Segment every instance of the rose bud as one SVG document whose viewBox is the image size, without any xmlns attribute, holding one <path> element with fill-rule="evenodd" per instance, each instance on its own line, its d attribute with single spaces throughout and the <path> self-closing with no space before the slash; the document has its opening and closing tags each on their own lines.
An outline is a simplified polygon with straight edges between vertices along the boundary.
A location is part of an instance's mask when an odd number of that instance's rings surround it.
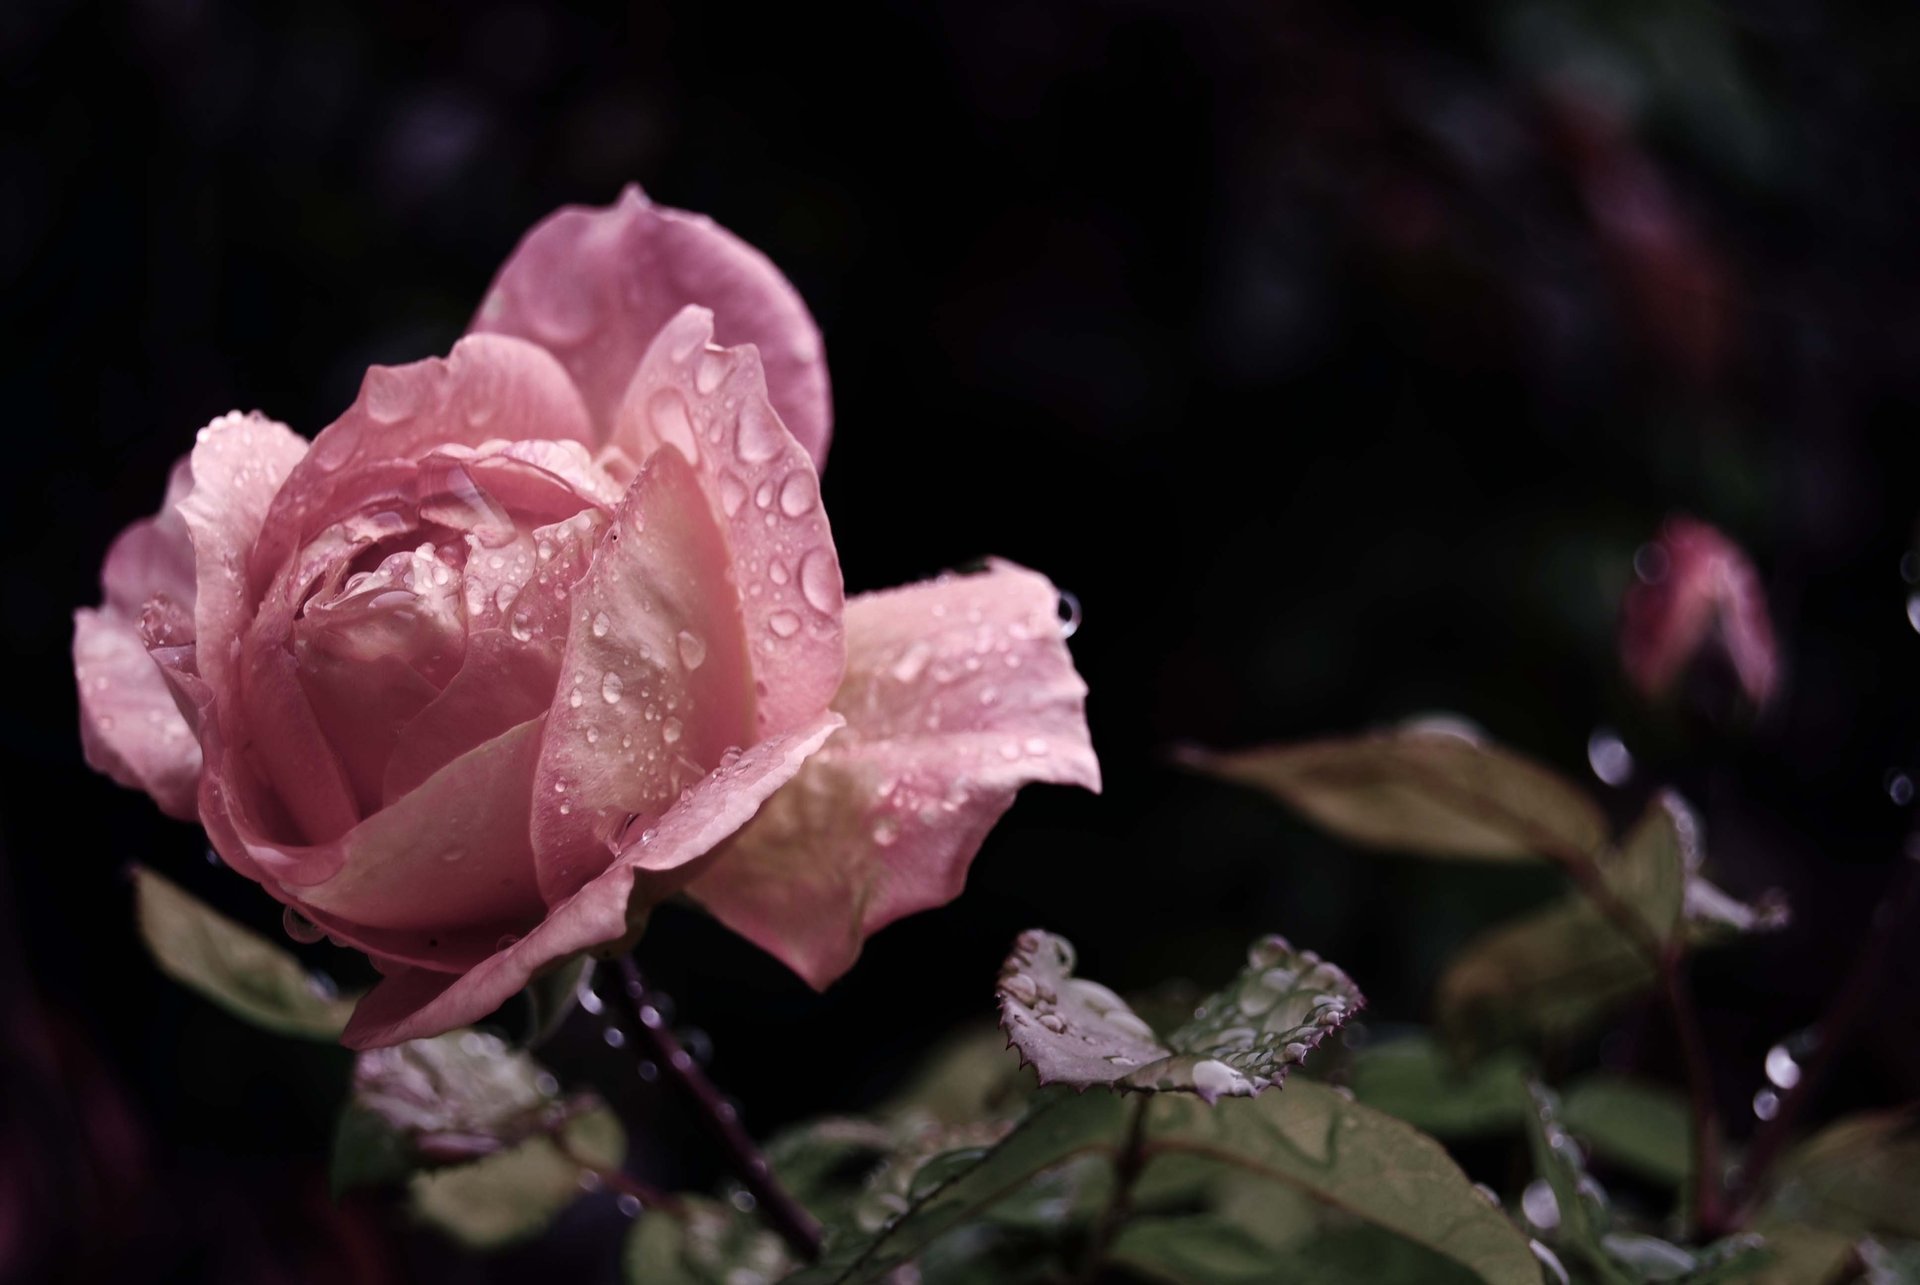
<svg viewBox="0 0 1920 1285">
<path fill-rule="evenodd" d="M 1012 564 L 848 600 L 817 480 L 831 425 L 821 338 L 797 293 L 764 257 L 706 219 L 658 207 L 630 188 L 611 209 L 564 209 L 533 229 L 499 273 L 469 333 L 446 358 L 368 371 L 356 403 L 310 442 L 259 414 L 223 416 L 202 430 L 156 518 L 129 528 L 106 558 L 103 605 L 77 613 L 74 651 L 88 761 L 178 816 L 198 816 L 222 858 L 287 906 L 288 927 L 365 950 L 384 976 L 357 1008 L 344 1042 L 366 1048 L 438 1033 L 484 1017 L 535 975 L 580 952 L 612 953 L 632 944 L 653 904 L 682 891 L 821 988 L 850 968 L 865 938 L 896 918 L 953 899 L 985 834 L 1027 781 L 1100 784 L 1084 717 L 1084 688 L 1064 644 L 1053 586 Z"/>
<path fill-rule="evenodd" d="M 1650 699 L 1664 699 L 1684 673 L 1704 659 L 1729 667 L 1737 687 L 1756 710 L 1770 701 L 1778 681 L 1777 655 L 1763 590 L 1747 555 L 1715 528 L 1686 516 L 1670 517 L 1654 542 L 1642 548 L 1635 560 L 1637 579 L 1625 595 L 1621 636 L 1621 662 L 1631 682 Z"/>
</svg>

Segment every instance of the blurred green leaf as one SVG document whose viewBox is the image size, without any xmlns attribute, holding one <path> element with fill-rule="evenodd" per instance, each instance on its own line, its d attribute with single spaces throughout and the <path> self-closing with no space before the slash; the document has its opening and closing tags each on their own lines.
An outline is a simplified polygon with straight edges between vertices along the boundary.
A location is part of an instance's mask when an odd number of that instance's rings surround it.
<svg viewBox="0 0 1920 1285">
<path fill-rule="evenodd" d="M 1032 1090 L 1032 1078 L 1022 1073 L 1016 1058 L 1008 1055 L 1009 1041 L 998 1025 L 983 1025 L 950 1038 L 936 1048 L 909 1078 L 906 1084 L 881 1107 L 879 1114 L 889 1118 L 924 1116 L 947 1125 L 1018 1116 Z"/>
<path fill-rule="evenodd" d="M 1866 1241 L 1858 1248 L 1865 1270 L 1864 1285 L 1920 1285 L 1920 1243 L 1886 1244 L 1875 1241 Z"/>
<path fill-rule="evenodd" d="M 522 1042 L 525 1048 L 537 1048 L 557 1033 L 578 1004 L 580 988 L 591 979 L 594 962 L 592 956 L 582 955 L 565 961 L 532 979 L 523 992 L 527 1006 L 526 1034 Z"/>
<path fill-rule="evenodd" d="M 624 1279 L 634 1285 L 740 1285 L 745 1281 L 766 1282 L 780 1279 L 796 1265 L 780 1238 L 751 1216 L 709 1199 L 681 1196 L 673 1208 L 648 1209 L 635 1221 L 624 1250 Z"/>
<path fill-rule="evenodd" d="M 1469 1137 L 1520 1129 L 1523 1125 L 1527 1063 L 1515 1054 L 1495 1055 L 1463 1068 L 1431 1038 L 1422 1034 L 1365 1047 L 1354 1057 L 1349 1084 L 1357 1100 L 1440 1138 Z"/>
<path fill-rule="evenodd" d="M 1767 1260 L 1749 1279 L 1753 1285 L 1834 1285 L 1851 1275 L 1855 1252 L 1855 1236 L 1781 1218 L 1768 1214 L 1756 1221 L 1755 1229 L 1764 1240 Z"/>
<path fill-rule="evenodd" d="M 415 1175 L 409 1186 L 414 1215 L 469 1247 L 486 1249 L 523 1239 L 542 1231 L 557 1214 L 581 1194 L 583 1174 L 618 1169 L 624 1155 L 625 1138 L 618 1120 L 602 1107 L 571 1117 L 553 1136 L 541 1135 L 472 1163 Z"/>
<path fill-rule="evenodd" d="M 1692 1170 L 1690 1108 L 1684 1096 L 1671 1089 L 1620 1076 L 1599 1073 L 1570 1085 L 1564 1094 L 1561 1118 L 1567 1129 L 1585 1141 L 1592 1153 L 1650 1180 L 1678 1188 L 1688 1183 Z"/>
<path fill-rule="evenodd" d="M 246 1022 L 279 1034 L 326 1041 L 337 1040 L 353 1010 L 355 999 L 335 996 L 330 986 L 308 973 L 291 953 L 223 916 L 149 868 L 133 867 L 138 921 L 142 936 L 163 972 Z"/>
<path fill-rule="evenodd" d="M 1242 975 L 1198 1005 L 1193 1019 L 1162 1039 L 1114 993 L 1098 983 L 1073 977 L 1075 958 L 1071 944 L 1053 934 L 1032 930 L 1022 934 L 1001 971 L 999 995 L 1003 1027 L 1025 1060 L 1034 1064 L 1041 1084 L 1106 1085 L 1129 1091 L 1190 1091 L 1210 1102 L 1224 1096 L 1248 1096 L 1282 1083 L 1290 1070 L 1365 1003 L 1357 988 L 1338 967 L 1271 935 L 1254 945 Z"/>
<path fill-rule="evenodd" d="M 408 1182 L 414 1213 L 464 1243 L 480 1248 L 534 1234 L 579 1193 L 582 1174 L 619 1167 L 626 1143 L 618 1121 L 592 1098 L 561 1099 L 557 1081 L 528 1056 L 489 1034 L 465 1030 L 361 1053 L 355 1061 L 353 1092 L 336 1129 L 331 1169 L 334 1190 Z"/>
<path fill-rule="evenodd" d="M 1622 1270 L 1603 1246 L 1602 1239 L 1610 1229 L 1611 1213 L 1604 1191 L 1587 1174 L 1579 1146 L 1559 1123 L 1557 1101 L 1551 1091 L 1534 1082 L 1527 1087 L 1531 1109 L 1527 1116 L 1527 1131 L 1536 1179 L 1522 1195 L 1522 1214 L 1553 1243 L 1608 1285 L 1631 1285 L 1635 1277 Z"/>
<path fill-rule="evenodd" d="M 1549 769 L 1482 740 L 1468 728 L 1427 720 L 1364 736 L 1274 746 L 1235 753 L 1192 752 L 1187 761 L 1204 771 L 1272 793 L 1330 831 L 1363 846 L 1429 856 L 1503 860 L 1551 859 L 1568 865 L 1590 859 L 1606 845 L 1610 830 L 1600 809 L 1585 792 Z"/>
<path fill-rule="evenodd" d="M 1193 1217 L 1141 1220 L 1128 1226 L 1117 1239 L 1110 1257 L 1114 1262 L 1151 1277 L 1183 1285 L 1374 1285 L 1392 1281 L 1426 1285 L 1469 1285 L 1478 1279 L 1472 1272 L 1416 1243 L 1363 1226 L 1317 1232 L 1280 1249 L 1267 1245 L 1240 1225 L 1218 1219 Z"/>
<path fill-rule="evenodd" d="M 1836 1122 L 1789 1153 L 1780 1164 L 1769 1211 L 1781 1220 L 1808 1223 L 1846 1233 L 1868 1232 L 1904 1238 L 1920 1238 L 1920 1108 L 1854 1115 Z"/>
</svg>

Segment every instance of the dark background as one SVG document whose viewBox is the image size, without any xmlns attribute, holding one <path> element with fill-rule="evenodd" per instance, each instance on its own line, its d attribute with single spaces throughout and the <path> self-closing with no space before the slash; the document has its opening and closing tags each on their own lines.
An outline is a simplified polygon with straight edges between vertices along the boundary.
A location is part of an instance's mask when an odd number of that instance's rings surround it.
<svg viewBox="0 0 1920 1285">
<path fill-rule="evenodd" d="M 265 930 L 278 908 L 203 858 L 204 838 L 82 766 L 67 646 L 112 534 L 155 506 L 169 465 L 217 413 L 257 406 L 310 434 L 349 403 L 365 365 L 445 352 L 520 233 L 558 204 L 606 201 L 635 178 L 662 202 L 709 213 L 769 254 L 794 279 L 826 331 L 838 420 L 824 488 L 851 589 L 884 587 L 994 552 L 1043 568 L 1086 606 L 1077 638 L 1107 795 L 1031 790 L 987 844 L 961 902 L 880 934 L 853 975 L 822 997 L 694 914 L 664 913 L 641 949 L 756 1129 L 874 1102 L 942 1030 L 990 1015 L 993 973 L 1017 930 L 1043 924 L 1079 942 L 1087 972 L 1123 988 L 1227 971 L 1252 935 L 1276 929 L 1345 963 L 1385 1022 L 1419 1019 L 1439 964 L 1471 931 L 1553 891 L 1546 876 L 1355 855 L 1267 803 L 1170 768 L 1175 743 L 1250 744 L 1450 709 L 1585 781 L 1588 734 L 1618 729 L 1640 769 L 1608 802 L 1623 819 L 1666 782 L 1703 808 L 1716 877 L 1737 894 L 1784 887 L 1800 914 L 1788 933 L 1703 960 L 1696 973 L 1733 1134 L 1747 1133 L 1764 1049 L 1817 1014 L 1894 865 L 1910 818 L 1888 800 L 1888 772 L 1914 765 L 1920 685 L 1900 566 L 1920 505 L 1916 18 L 1791 4 L 1514 0 L 1445 16 L 1275 3 L 1091 2 L 638 7 L 593 18 L 516 4 L 386 5 L 355 18 L 306 5 L 9 0 L 0 10 L 0 275 L 6 456 L 0 623 L 12 677 L 0 722 L 1 1275 L 151 1281 L 506 1280 L 537 1269 L 610 1279 L 621 1222 L 607 1197 L 582 1202 L 543 1244 L 485 1261 L 324 1192 L 323 1153 L 347 1058 L 249 1031 L 155 975 L 132 934 L 125 863 L 147 861 Z M 1752 728 L 1638 702 L 1620 679 L 1613 637 L 1633 552 L 1673 510 L 1714 521 L 1751 550 L 1769 589 L 1787 673 L 1782 699 Z M 1900 969 L 1825 1107 L 1884 1104 L 1920 1093 L 1920 954 L 1905 937 Z M 660 1119 L 641 1164 L 662 1181 L 711 1179 L 668 1102 L 639 1098 Z M 1670 1077 L 1672 1043 L 1651 1014 L 1597 1053 Z M 573 1077 L 628 1076 L 582 1021 L 551 1055 Z M 353 960 L 323 947 L 310 957 L 351 981 Z"/>
</svg>

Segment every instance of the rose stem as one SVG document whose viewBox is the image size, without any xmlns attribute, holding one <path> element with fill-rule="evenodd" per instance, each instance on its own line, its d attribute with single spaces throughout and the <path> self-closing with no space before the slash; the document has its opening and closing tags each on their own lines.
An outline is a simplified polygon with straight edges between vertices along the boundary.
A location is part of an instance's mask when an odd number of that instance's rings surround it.
<svg viewBox="0 0 1920 1285">
<path fill-rule="evenodd" d="M 757 1210 L 797 1255 L 808 1262 L 819 1258 L 822 1232 L 817 1221 L 777 1180 L 765 1158 L 740 1123 L 737 1110 L 723 1099 L 717 1088 L 669 1029 L 632 957 L 620 957 L 621 985 L 608 988 L 622 1019 L 660 1067 L 692 1101 L 704 1128 L 725 1153 L 729 1166 L 755 1200 Z"/>
<path fill-rule="evenodd" d="M 1920 830 L 1907 839 L 1903 861 L 1873 913 L 1868 937 L 1855 957 L 1854 964 L 1826 1012 L 1815 1024 L 1813 1054 L 1797 1081 L 1783 1094 L 1775 1115 L 1760 1126 L 1748 1150 L 1736 1187 L 1732 1207 L 1737 1215 L 1746 1213 L 1818 1086 L 1832 1070 L 1874 999 L 1902 927 L 1920 903 Z"/>
<path fill-rule="evenodd" d="M 1089 1282 L 1097 1280 L 1113 1241 L 1132 1212 L 1133 1190 L 1146 1163 L 1146 1120 L 1151 1094 L 1139 1094 L 1132 1110 L 1126 1140 L 1116 1159 L 1114 1189 L 1088 1243 L 1080 1279 Z"/>
</svg>

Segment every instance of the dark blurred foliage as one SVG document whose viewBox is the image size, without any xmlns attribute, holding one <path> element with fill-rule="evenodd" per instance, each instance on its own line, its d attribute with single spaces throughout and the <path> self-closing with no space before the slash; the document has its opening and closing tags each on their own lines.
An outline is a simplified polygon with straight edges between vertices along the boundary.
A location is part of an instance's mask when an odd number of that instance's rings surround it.
<svg viewBox="0 0 1920 1285">
<path fill-rule="evenodd" d="M 81 765 L 66 645 L 111 535 L 157 502 L 169 464 L 214 414 L 255 405 L 312 433 L 349 402 L 365 365 L 445 352 L 516 237 L 558 204 L 607 201 L 627 179 L 736 229 L 790 273 L 826 329 L 839 422 L 824 486 L 851 588 L 885 586 L 995 551 L 1045 569 L 1086 604 L 1078 654 L 1109 784 L 1104 799 L 1033 790 L 988 843 L 962 902 L 882 933 L 855 974 L 822 997 L 694 914 L 663 913 L 641 954 L 714 1046 L 714 1070 L 757 1128 L 873 1101 L 942 1029 L 989 1013 L 995 967 L 1017 929 L 1044 924 L 1077 940 L 1090 972 L 1124 988 L 1177 972 L 1216 977 L 1256 932 L 1278 929 L 1344 963 L 1372 995 L 1376 1020 L 1417 1020 L 1439 963 L 1469 932 L 1549 892 L 1547 877 L 1356 856 L 1261 801 L 1173 771 L 1170 745 L 1274 740 L 1446 708 L 1585 779 L 1588 734 L 1616 728 L 1640 769 L 1611 799 L 1625 818 L 1655 782 L 1675 783 L 1704 809 L 1714 868 L 1735 893 L 1782 886 L 1800 911 L 1789 934 L 1703 961 L 1697 972 L 1725 1108 L 1743 1136 L 1766 1045 L 1809 1021 L 1837 979 L 1912 819 L 1888 800 L 1888 772 L 1916 765 L 1920 674 L 1899 566 L 1920 510 L 1920 191 L 1920 11 L 1858 12 L 1772 1 L 1521 0 L 1461 9 L 1173 1 L 671 7 L 587 16 L 520 4 L 241 7 L 215 0 L 0 5 L 0 285 L 6 310 L 4 632 L 14 675 L 0 728 L 6 916 L 0 919 L 0 1273 L 30 1278 L 228 1281 L 610 1279 L 621 1220 L 606 1196 L 581 1203 L 544 1243 L 484 1261 L 324 1191 L 323 1153 L 347 1058 L 249 1032 L 154 975 L 133 937 L 123 863 L 144 859 L 263 928 L 277 913 L 253 888 L 202 861 L 203 839 Z M 1639 705 L 1617 671 L 1615 617 L 1634 551 L 1670 510 L 1695 512 L 1746 545 L 1767 584 L 1783 649 L 1784 693 L 1753 727 Z M 1911 948 L 1827 1105 L 1879 1104 L 1920 1093 L 1920 956 Z M 711 1179 L 669 1101 L 635 1095 L 660 1120 L 640 1163 L 660 1181 Z M 1596 1055 L 1668 1076 L 1672 1041 L 1647 1012 Z M 567 1075 L 632 1079 L 582 1019 L 551 1055 Z M 354 961 L 323 948 L 311 957 L 350 980 Z"/>
</svg>

